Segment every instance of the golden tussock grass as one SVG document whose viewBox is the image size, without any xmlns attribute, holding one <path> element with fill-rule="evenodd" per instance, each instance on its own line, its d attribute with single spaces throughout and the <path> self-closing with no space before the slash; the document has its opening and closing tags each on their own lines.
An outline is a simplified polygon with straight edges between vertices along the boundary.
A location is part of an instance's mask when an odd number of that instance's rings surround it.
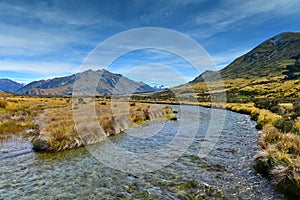
<svg viewBox="0 0 300 200">
<path fill-rule="evenodd" d="M 97 136 L 100 140 L 102 134 L 109 136 L 114 135 L 123 131 L 130 127 L 138 125 L 146 121 L 159 117 L 166 116 L 168 119 L 175 120 L 176 116 L 172 115 L 172 108 L 168 106 L 147 105 L 138 103 L 131 104 L 120 102 L 111 102 L 107 100 L 97 100 L 94 106 L 90 99 L 80 99 L 76 103 L 76 108 L 74 113 L 71 105 L 65 105 L 64 107 L 48 109 L 38 117 L 38 120 L 40 135 L 35 138 L 33 144 L 35 149 L 39 150 L 56 151 L 67 149 L 97 142 Z M 97 120 L 103 132 L 99 132 L 99 130 L 95 130 L 91 127 L 87 127 L 87 125 L 93 117 L 89 118 L 90 114 L 95 108 Z M 82 126 L 76 127 L 72 114 L 76 114 Z M 94 127 L 95 123 L 90 125 Z M 80 127 L 80 131 L 76 130 Z M 77 135 L 79 131 L 81 135 Z"/>
<path fill-rule="evenodd" d="M 66 105 L 66 99 L 61 100 L 57 98 L 28 97 L 16 96 L 12 96 L 12 95 L 0 100 L 0 104 L 2 104 L 0 112 L 0 141 L 5 140 L 10 138 L 14 135 L 18 135 L 24 137 L 29 137 L 30 135 L 25 134 L 25 130 L 34 129 L 35 127 L 34 121 L 37 116 L 42 113 L 45 109 L 62 107 Z"/>
</svg>

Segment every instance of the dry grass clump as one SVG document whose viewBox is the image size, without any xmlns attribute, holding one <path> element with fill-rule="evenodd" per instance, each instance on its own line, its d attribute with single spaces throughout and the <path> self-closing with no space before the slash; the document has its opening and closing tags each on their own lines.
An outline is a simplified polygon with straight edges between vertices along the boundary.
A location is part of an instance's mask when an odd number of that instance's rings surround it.
<svg viewBox="0 0 300 200">
<path fill-rule="evenodd" d="M 284 134 L 273 128 L 271 128 L 267 130 L 263 137 L 263 140 L 261 140 L 260 145 L 263 149 L 269 148 L 267 147 L 271 145 L 277 150 L 282 153 L 292 155 L 300 155 L 300 136 L 298 135 L 287 133 L 289 134 Z"/>
<path fill-rule="evenodd" d="M 37 123 L 39 127 L 39 135 L 33 139 L 33 145 L 34 149 L 39 150 L 47 149 L 50 151 L 58 151 L 76 146 L 80 146 L 81 144 L 80 139 L 75 128 L 75 124 L 73 118 L 71 106 L 70 104 L 62 108 L 54 108 L 46 110 L 43 114 L 38 117 Z"/>
<path fill-rule="evenodd" d="M 300 166 L 296 166 L 290 165 L 287 166 L 283 165 L 277 165 L 271 170 L 270 174 L 271 174 L 273 178 L 272 181 L 273 183 L 279 191 L 286 193 L 289 192 L 291 194 L 295 195 L 300 196 L 300 189 L 299 191 L 300 185 L 300 172 L 299 170 Z"/>
<path fill-rule="evenodd" d="M 172 107 L 168 106 L 165 107 L 165 112 L 167 119 L 174 121 L 177 121 L 177 116 L 173 114 L 179 113 L 178 112 L 178 111 L 173 112 Z"/>
<path fill-rule="evenodd" d="M 99 123 L 101 126 L 103 130 L 106 134 L 107 135 L 112 135 L 117 131 L 115 130 L 116 124 L 114 116 L 110 115 L 104 115 L 99 118 Z"/>
<path fill-rule="evenodd" d="M 19 122 L 15 120 L 8 120 L 0 125 L 0 133 L 1 135 L 6 134 L 11 134 L 11 133 L 15 134 L 20 132 L 21 131 L 28 129 L 33 129 L 34 127 L 34 123 L 29 123 Z"/>
<path fill-rule="evenodd" d="M 38 150 L 57 151 L 81 146 L 85 144 L 92 144 L 100 140 L 95 133 L 98 132 L 91 127 L 83 126 L 86 130 L 79 130 L 85 134 L 80 136 L 75 127 L 75 123 L 73 117 L 73 112 L 70 98 L 58 98 L 11 96 L 5 98 L 0 100 L 0 141 L 11 137 L 15 135 L 26 137 L 30 135 L 25 134 L 25 130 L 31 129 L 35 129 L 35 135 L 32 141 L 33 147 Z M 174 121 L 175 117 L 171 118 L 172 108 L 168 107 L 142 104 L 138 103 L 129 103 L 117 102 L 111 103 L 110 98 L 97 97 L 95 107 L 97 119 L 103 130 L 106 136 L 114 135 L 125 130 L 129 127 L 138 125 L 145 121 L 165 116 L 167 116 Z M 88 106 L 93 102 L 93 98 L 79 98 L 75 100 L 74 110 L 78 109 L 82 106 Z M 83 123 L 89 123 L 84 120 L 90 111 L 85 110 L 83 114 Z"/>
<path fill-rule="evenodd" d="M 13 120 L 9 120 L 5 122 L 0 124 L 0 141 L 11 138 L 13 135 L 17 135 L 26 130 L 30 129 L 34 129 L 35 126 L 33 122 L 25 122 Z"/>
<path fill-rule="evenodd" d="M 299 190 L 300 188 L 300 178 L 299 180 L 300 172 L 300 136 L 295 134 L 290 133 L 284 134 L 280 132 L 274 128 L 270 128 L 264 132 L 260 134 L 259 143 L 262 149 L 254 158 L 256 163 L 255 167 L 258 172 L 267 174 L 271 176 L 273 183 L 279 191 L 289 194 L 300 196 Z"/>
<path fill-rule="evenodd" d="M 275 147 L 270 147 L 265 150 L 261 150 L 254 158 L 256 163 L 255 167 L 256 171 L 261 173 L 268 174 L 271 178 L 272 182 L 278 190 L 295 198 L 295 196 L 300 196 L 299 190 L 300 186 L 300 174 L 299 157 L 292 156 L 284 153 L 280 153 Z"/>
</svg>

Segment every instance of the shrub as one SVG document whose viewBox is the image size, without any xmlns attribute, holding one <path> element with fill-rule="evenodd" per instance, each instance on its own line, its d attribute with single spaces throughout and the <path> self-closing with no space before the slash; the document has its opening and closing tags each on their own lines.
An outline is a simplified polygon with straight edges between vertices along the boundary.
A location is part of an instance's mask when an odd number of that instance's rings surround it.
<svg viewBox="0 0 300 200">
<path fill-rule="evenodd" d="M 277 99 L 255 99 L 254 102 L 255 107 L 262 109 L 267 109 L 272 111 L 272 112 L 276 110 L 277 107 L 279 102 L 278 101 Z"/>
<path fill-rule="evenodd" d="M 78 101 L 79 104 L 86 104 L 86 103 L 83 98 L 79 98 Z"/>
<path fill-rule="evenodd" d="M 298 102 L 294 104 L 293 113 L 291 117 L 293 119 L 297 119 L 295 118 L 300 117 L 300 102 Z"/>
<path fill-rule="evenodd" d="M 132 102 L 130 104 L 131 108 L 132 106 L 136 106 L 136 103 Z"/>
<path fill-rule="evenodd" d="M 295 128 L 294 123 L 291 119 L 287 118 L 279 118 L 281 119 L 277 119 L 274 123 L 274 126 L 284 133 L 292 132 L 296 131 L 294 130 Z"/>
<path fill-rule="evenodd" d="M 0 99 L 0 108 L 6 108 L 7 104 L 7 101 L 4 99 Z"/>
</svg>

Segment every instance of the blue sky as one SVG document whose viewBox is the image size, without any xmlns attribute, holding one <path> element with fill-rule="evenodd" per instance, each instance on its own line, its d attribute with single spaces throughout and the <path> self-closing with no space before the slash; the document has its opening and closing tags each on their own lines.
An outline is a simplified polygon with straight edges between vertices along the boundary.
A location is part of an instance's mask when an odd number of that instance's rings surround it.
<svg viewBox="0 0 300 200">
<path fill-rule="evenodd" d="M 268 0 L 252 1 L 226 0 L 222 1 L 210 0 L 160 0 L 154 1 L 134 0 L 83 1 L 77 0 L 38 1 L 1 0 L 0 8 L 0 78 L 9 78 L 16 81 L 26 83 L 36 80 L 52 78 L 58 76 L 70 75 L 79 71 L 82 64 L 90 52 L 101 42 L 114 35 L 127 30 L 144 27 L 159 27 L 171 29 L 185 34 L 202 45 L 211 57 L 219 70 L 220 69 L 265 40 L 282 32 L 291 31 L 300 31 L 299 23 L 300 19 L 299 9 L 300 1 L 296 0 Z M 145 49 L 131 52 L 115 60 L 108 68 L 111 72 L 125 74 L 130 78 L 152 84 L 176 85 L 189 81 L 198 76 L 201 71 L 195 70 L 190 64 L 180 57 L 169 52 Z"/>
</svg>

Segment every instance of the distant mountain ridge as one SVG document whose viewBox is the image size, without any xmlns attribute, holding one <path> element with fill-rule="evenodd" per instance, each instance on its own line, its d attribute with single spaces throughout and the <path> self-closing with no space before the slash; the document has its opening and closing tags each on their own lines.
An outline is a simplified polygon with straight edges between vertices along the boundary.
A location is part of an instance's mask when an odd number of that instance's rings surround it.
<svg viewBox="0 0 300 200">
<path fill-rule="evenodd" d="M 293 65 L 300 57 L 300 33 L 296 32 L 286 32 L 275 36 L 269 39 L 262 43 L 246 54 L 240 57 L 235 60 L 229 65 L 220 71 L 220 72 L 224 79 L 241 78 L 265 77 L 278 76 L 283 75 L 283 72 L 288 70 L 286 65 Z"/>
<path fill-rule="evenodd" d="M 236 79 L 238 78 L 249 79 L 265 77 L 271 77 L 289 75 L 293 76 L 295 78 L 300 78 L 300 76 L 293 74 L 300 72 L 299 66 L 300 60 L 300 33 L 296 32 L 284 32 L 269 39 L 265 41 L 247 53 L 241 56 L 236 59 L 230 64 L 221 70 L 219 72 L 224 80 L 229 79 Z M 213 80 L 216 72 L 210 71 L 206 71 L 194 79 L 192 83 L 203 81 L 204 75 L 206 80 Z"/>
<path fill-rule="evenodd" d="M 136 82 L 125 77 L 119 74 L 114 74 L 104 69 L 96 71 L 89 70 L 79 73 L 73 75 L 46 80 L 35 81 L 28 84 L 16 91 L 17 94 L 31 95 L 60 96 L 68 96 L 72 95 L 74 83 L 77 81 L 81 83 L 80 87 L 84 90 L 86 95 L 93 95 L 91 94 L 100 95 L 125 94 L 147 92 L 153 91 L 153 88 L 146 84 L 141 82 Z M 92 87 L 90 87 L 96 83 L 98 83 L 98 88 L 97 86 L 96 91 L 92 91 Z"/>
<path fill-rule="evenodd" d="M 24 86 L 25 85 L 11 80 L 9 79 L 0 79 L 0 90 L 8 92 L 12 92 L 13 93 L 15 92 Z"/>
</svg>

